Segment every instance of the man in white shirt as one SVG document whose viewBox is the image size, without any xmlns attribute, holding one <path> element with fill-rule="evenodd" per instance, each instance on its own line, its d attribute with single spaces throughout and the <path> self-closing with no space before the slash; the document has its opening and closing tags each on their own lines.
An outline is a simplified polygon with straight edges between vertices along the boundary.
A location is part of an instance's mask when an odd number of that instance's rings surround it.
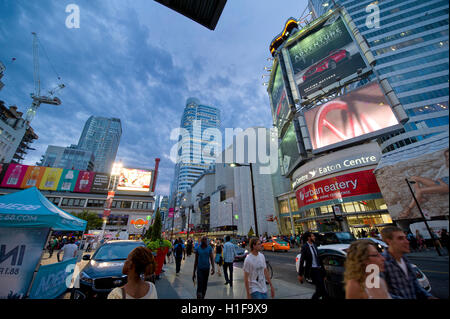
<svg viewBox="0 0 450 319">
<path fill-rule="evenodd" d="M 57 256 L 59 261 L 60 259 L 61 258 L 59 257 L 62 251 L 64 254 L 62 261 L 63 262 L 69 259 L 78 257 L 77 256 L 77 252 L 78 248 L 76 244 L 75 243 L 75 238 L 72 237 L 69 242 L 70 243 L 65 244 L 61 250 L 59 251 Z"/>
</svg>

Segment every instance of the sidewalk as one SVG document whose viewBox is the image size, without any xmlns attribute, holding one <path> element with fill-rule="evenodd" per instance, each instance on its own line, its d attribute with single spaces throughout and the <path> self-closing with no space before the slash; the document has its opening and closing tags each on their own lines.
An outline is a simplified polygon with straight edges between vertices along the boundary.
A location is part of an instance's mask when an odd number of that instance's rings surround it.
<svg viewBox="0 0 450 319">
<path fill-rule="evenodd" d="M 181 265 L 181 270 L 178 277 L 176 276 L 175 269 L 175 263 L 166 264 L 163 268 L 165 272 L 161 274 L 160 279 L 156 281 L 156 285 L 159 299 L 196 299 L 196 287 L 192 280 L 193 268 L 195 257 L 196 256 L 192 255 L 184 260 Z M 233 288 L 228 285 L 224 285 L 225 281 L 222 268 L 222 275 L 218 276 L 217 272 L 213 276 L 209 276 L 206 299 L 246 299 L 246 292 L 243 279 L 244 275 L 242 268 L 234 267 L 233 276 Z M 275 289 L 275 299 L 310 299 L 315 290 L 313 288 L 307 287 L 298 283 L 290 283 L 276 279 L 271 279 Z M 268 289 L 270 299 L 270 288 L 269 291 Z M 215 270 L 217 271 L 217 264 Z"/>
</svg>

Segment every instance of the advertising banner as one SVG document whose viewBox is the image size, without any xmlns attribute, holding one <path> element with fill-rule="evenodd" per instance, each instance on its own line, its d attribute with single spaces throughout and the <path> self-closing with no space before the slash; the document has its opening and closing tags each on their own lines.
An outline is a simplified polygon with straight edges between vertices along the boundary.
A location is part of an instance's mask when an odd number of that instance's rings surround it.
<svg viewBox="0 0 450 319">
<path fill-rule="evenodd" d="M 40 267 L 35 279 L 30 295 L 30 299 L 54 299 L 63 294 L 70 286 L 76 263 L 77 259 L 73 258 L 62 262 L 46 265 Z"/>
<path fill-rule="evenodd" d="M 143 234 L 143 232 L 145 232 L 144 228 L 148 228 L 149 222 L 149 221 L 146 216 L 138 215 L 132 215 L 129 217 L 128 226 L 128 233 L 133 234 Z"/>
<path fill-rule="evenodd" d="M 6 173 L 0 186 L 2 187 L 13 188 L 21 188 L 21 184 L 24 177 L 27 171 L 28 167 L 27 165 L 15 164 L 11 163 L 8 167 Z"/>
<path fill-rule="evenodd" d="M 449 221 L 447 220 L 437 220 L 433 221 L 428 221 L 427 223 L 433 233 L 440 238 L 441 238 L 441 233 L 444 228 L 448 234 L 449 230 Z M 426 226 L 424 222 L 420 222 L 409 225 L 409 227 L 411 231 L 415 236 L 417 229 L 420 233 L 424 239 L 431 239 L 430 235 Z"/>
<path fill-rule="evenodd" d="M 321 202 L 355 196 L 380 193 L 380 189 L 379 188 L 372 170 L 363 171 L 347 174 L 331 178 L 310 184 L 297 190 L 296 195 L 299 207 L 301 207 Z"/>
<path fill-rule="evenodd" d="M 103 217 L 107 217 L 110 216 L 111 212 L 111 208 L 115 194 L 115 192 L 113 191 L 109 191 L 108 194 L 107 199 L 105 203 L 104 214 L 103 212 Z"/>
<path fill-rule="evenodd" d="M 393 220 L 422 218 L 409 188 L 406 182 L 406 178 L 412 182 L 411 186 L 425 216 L 431 218 L 439 216 L 448 216 L 449 212 L 449 165 L 448 138 L 447 140 L 447 149 L 431 152 L 427 152 L 423 149 L 423 155 L 412 158 L 399 159 L 392 165 L 385 166 L 376 170 L 375 174 L 377 179 L 389 212 Z M 416 152 L 420 152 L 419 148 Z"/>
<path fill-rule="evenodd" d="M 95 172 L 83 171 L 79 171 L 78 179 L 74 188 L 74 192 L 87 193 L 90 191 L 95 174 Z"/>
<path fill-rule="evenodd" d="M 108 188 L 110 175 L 102 173 L 96 173 L 90 190 L 91 193 L 106 193 L 108 192 Z"/>
<path fill-rule="evenodd" d="M 298 148 L 298 144 L 295 131 L 294 124 L 295 123 L 291 122 L 288 129 L 282 139 L 279 147 L 280 163 L 282 175 L 286 175 L 293 168 L 300 156 Z"/>
<path fill-rule="evenodd" d="M 33 276 L 36 267 L 40 259 L 49 232 L 49 228 L 0 228 L 0 299 L 17 299 L 25 297 Z"/>
<path fill-rule="evenodd" d="M 39 188 L 39 186 L 44 175 L 45 171 L 45 167 L 33 166 L 29 166 L 24 177 L 20 188 L 25 189 L 30 187 L 34 187 L 34 186 Z"/>
<path fill-rule="evenodd" d="M 329 149 L 358 141 L 371 138 L 370 139 L 394 129 L 395 126 L 399 124 L 378 83 L 372 82 L 345 95 L 304 112 L 304 115 L 311 141 L 314 150 L 324 148 L 323 150 Z"/>
<path fill-rule="evenodd" d="M 272 110 L 273 122 L 277 128 L 280 133 L 289 116 L 290 110 L 287 98 L 285 84 L 283 79 L 281 67 L 279 63 L 277 63 L 274 77 L 271 88 L 269 88 L 270 92 L 270 98 L 272 106 Z"/>
<path fill-rule="evenodd" d="M 353 74 L 356 74 L 359 68 L 365 69 L 367 66 L 360 53 L 359 49 L 348 31 L 342 18 L 337 15 L 333 15 L 325 23 L 310 34 L 305 37 L 300 38 L 294 44 L 289 46 L 288 50 L 294 73 L 295 82 L 298 87 L 300 95 L 303 99 L 319 90 L 337 82 L 337 78 L 343 79 Z"/>
<path fill-rule="evenodd" d="M 39 189 L 44 190 L 51 190 L 56 191 L 59 182 L 63 171 L 63 169 L 59 168 L 45 168 L 45 172 L 43 176 L 40 184 Z"/>
<path fill-rule="evenodd" d="M 122 168 L 120 175 L 118 184 L 117 189 L 119 191 L 128 191 L 149 192 L 150 190 L 150 186 L 152 174 L 152 171 L 139 169 L 134 169 Z"/>
<path fill-rule="evenodd" d="M 173 218 L 174 216 L 174 208 L 169 208 L 168 214 L 168 218 Z"/>
<path fill-rule="evenodd" d="M 75 187 L 79 172 L 78 170 L 74 170 L 64 169 L 61 176 L 57 189 L 59 191 L 68 191 L 73 192 Z"/>
</svg>

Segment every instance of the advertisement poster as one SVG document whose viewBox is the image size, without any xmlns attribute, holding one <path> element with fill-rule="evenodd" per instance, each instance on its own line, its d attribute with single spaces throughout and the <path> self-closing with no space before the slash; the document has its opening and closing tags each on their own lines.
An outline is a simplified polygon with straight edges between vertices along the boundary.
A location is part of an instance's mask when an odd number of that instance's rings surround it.
<svg viewBox="0 0 450 319">
<path fill-rule="evenodd" d="M 0 186 L 2 187 L 13 188 L 21 188 L 21 184 L 24 177 L 27 171 L 28 167 L 27 165 L 15 164 L 11 163 L 8 167 L 6 173 Z"/>
<path fill-rule="evenodd" d="M 137 169 L 132 169 L 122 168 L 117 188 L 118 191 L 128 191 L 149 192 L 150 190 L 150 182 L 151 184 L 152 171 Z"/>
<path fill-rule="evenodd" d="M 59 168 L 49 168 L 47 167 L 43 176 L 40 184 L 39 189 L 44 190 L 51 190 L 56 191 L 58 185 L 63 171 L 63 169 Z"/>
<path fill-rule="evenodd" d="M 418 157 L 397 162 L 393 165 L 382 167 L 376 170 L 375 174 L 377 179 L 389 212 L 393 220 L 422 218 L 409 188 L 405 179 L 414 182 L 411 186 L 425 216 L 429 216 L 429 218 L 440 216 L 448 216 L 449 212 L 449 148 L 443 150 L 427 153 Z"/>
<path fill-rule="evenodd" d="M 24 189 L 32 187 L 39 187 L 40 184 L 45 172 L 45 167 L 33 166 L 29 166 L 24 177 L 20 188 Z"/>
<path fill-rule="evenodd" d="M 23 298 L 26 294 L 32 279 L 34 271 L 40 259 L 48 234 L 49 228 L 0 228 L 0 299 L 16 299 Z"/>
<path fill-rule="evenodd" d="M 432 232 L 440 238 L 441 238 L 441 233 L 444 228 L 448 234 L 449 230 L 449 221 L 447 220 L 436 220 L 434 221 L 428 221 L 427 223 Z M 415 236 L 417 229 L 420 233 L 424 239 L 431 239 L 430 235 L 426 226 L 424 222 L 417 222 L 419 223 L 414 223 L 409 225 L 409 227 L 411 231 Z"/>
<path fill-rule="evenodd" d="M 303 99 L 325 87 L 336 82 L 336 78 L 343 79 L 351 75 L 356 73 L 359 68 L 365 69 L 367 66 L 360 53 L 356 44 L 350 35 L 341 17 L 337 16 L 333 16 L 314 32 L 306 37 L 301 39 L 288 48 L 289 53 L 294 72 L 294 77 L 300 94 Z"/>
<path fill-rule="evenodd" d="M 270 94 L 272 107 L 273 122 L 276 126 L 280 132 L 287 121 L 290 111 L 286 93 L 285 85 L 283 80 L 282 71 L 279 63 L 277 63 L 274 79 Z"/>
<path fill-rule="evenodd" d="M 304 115 L 311 141 L 314 150 L 318 149 L 338 143 L 345 142 L 352 142 L 356 138 L 364 139 L 364 135 L 383 130 L 399 124 L 378 83 L 373 82 L 355 90 L 344 96 L 340 97 L 304 112 Z M 370 138 L 374 137 L 372 133 Z"/>
<path fill-rule="evenodd" d="M 107 193 L 108 189 L 110 175 L 102 173 L 96 173 L 92 184 L 90 192 L 93 193 Z"/>
<path fill-rule="evenodd" d="M 79 172 L 78 170 L 74 170 L 64 169 L 61 176 L 57 189 L 59 191 L 68 191 L 73 192 L 75 187 Z"/>
<path fill-rule="evenodd" d="M 63 294 L 70 286 L 77 259 L 73 258 L 62 262 L 46 265 L 40 267 L 35 279 L 30 295 L 30 299 L 54 299 Z"/>
<path fill-rule="evenodd" d="M 280 165 L 282 174 L 284 175 L 288 174 L 291 169 L 293 168 L 300 156 L 298 148 L 298 144 L 295 132 L 294 124 L 292 121 L 289 127 L 282 139 L 279 147 L 280 159 Z"/>
<path fill-rule="evenodd" d="M 303 207 L 308 205 L 326 201 L 361 195 L 373 194 L 380 193 L 380 188 L 379 188 L 372 170 L 363 171 L 347 174 L 331 178 L 310 184 L 297 190 L 296 195 L 299 207 Z"/>
<path fill-rule="evenodd" d="M 95 174 L 95 172 L 83 171 L 79 171 L 78 179 L 74 188 L 74 192 L 86 193 L 90 192 L 91 187 Z"/>
</svg>

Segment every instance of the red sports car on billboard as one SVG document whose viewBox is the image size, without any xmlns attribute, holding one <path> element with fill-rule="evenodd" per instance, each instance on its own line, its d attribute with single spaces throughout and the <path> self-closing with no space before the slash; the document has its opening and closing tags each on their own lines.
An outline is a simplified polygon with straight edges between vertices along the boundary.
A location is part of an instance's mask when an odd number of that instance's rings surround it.
<svg viewBox="0 0 450 319">
<path fill-rule="evenodd" d="M 350 58 L 350 53 L 343 49 L 331 52 L 328 56 L 320 61 L 309 68 L 307 70 L 304 74 L 303 77 L 303 81 L 305 81 L 309 78 L 310 78 L 319 73 L 329 69 L 333 69 L 336 68 L 337 63 L 338 63 L 345 60 Z"/>
</svg>

